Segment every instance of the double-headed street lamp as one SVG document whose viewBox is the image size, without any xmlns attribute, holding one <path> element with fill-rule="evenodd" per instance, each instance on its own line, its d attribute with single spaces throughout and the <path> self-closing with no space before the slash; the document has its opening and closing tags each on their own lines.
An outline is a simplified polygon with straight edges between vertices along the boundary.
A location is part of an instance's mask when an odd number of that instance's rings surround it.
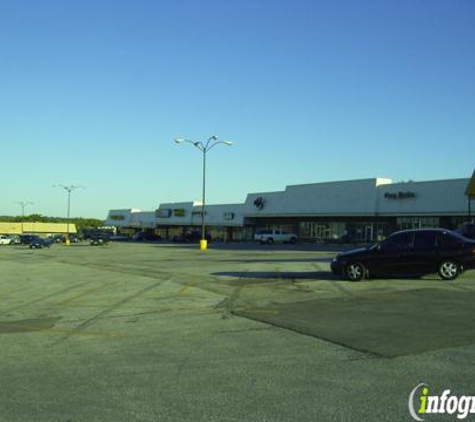
<svg viewBox="0 0 475 422">
<path fill-rule="evenodd" d="M 191 144 L 202 152 L 203 167 L 202 170 L 202 199 L 201 220 L 201 224 L 202 228 L 201 232 L 200 249 L 205 251 L 207 248 L 207 243 L 205 231 L 205 215 L 206 193 L 206 158 L 207 152 L 217 145 L 221 144 L 226 146 L 230 146 L 234 143 L 231 141 L 219 141 L 217 135 L 213 135 L 204 143 L 200 141 L 197 142 L 186 139 L 180 138 L 176 138 L 174 143 L 180 144 L 186 142 Z"/>
<path fill-rule="evenodd" d="M 22 213 L 21 228 L 21 234 L 23 234 L 24 228 L 25 206 L 26 207 L 27 205 L 31 205 L 34 203 L 30 201 L 17 201 L 19 202 L 15 202 L 20 205 L 22 209 Z"/>
<path fill-rule="evenodd" d="M 67 191 L 68 195 L 67 210 L 67 225 L 66 242 L 65 240 L 66 246 L 70 244 L 69 234 L 70 220 L 70 216 L 71 196 L 71 192 L 79 188 L 84 188 L 83 186 L 77 185 L 72 185 L 68 186 L 59 184 L 55 184 L 54 187 L 58 187 L 62 188 Z"/>
</svg>

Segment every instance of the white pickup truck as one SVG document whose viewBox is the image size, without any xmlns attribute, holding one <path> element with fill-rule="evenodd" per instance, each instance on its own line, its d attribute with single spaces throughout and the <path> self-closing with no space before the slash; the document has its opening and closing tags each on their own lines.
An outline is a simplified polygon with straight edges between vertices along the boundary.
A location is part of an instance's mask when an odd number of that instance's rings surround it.
<svg viewBox="0 0 475 422">
<path fill-rule="evenodd" d="M 272 230 L 261 230 L 256 233 L 254 239 L 262 244 L 285 243 L 296 243 L 297 237 L 295 234 L 289 233 L 279 230 Z"/>
</svg>

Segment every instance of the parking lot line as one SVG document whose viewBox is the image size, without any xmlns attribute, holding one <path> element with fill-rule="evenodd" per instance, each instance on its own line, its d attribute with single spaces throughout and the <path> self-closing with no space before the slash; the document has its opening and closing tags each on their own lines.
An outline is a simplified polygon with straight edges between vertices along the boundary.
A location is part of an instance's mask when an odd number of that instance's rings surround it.
<svg viewBox="0 0 475 422">
<path fill-rule="evenodd" d="M 103 285 L 89 289 L 83 292 L 64 300 L 58 303 L 58 305 L 62 306 L 66 306 L 70 304 L 72 302 L 96 292 L 104 289 L 110 286 L 114 285 L 118 283 L 117 281 L 113 282 L 108 282 L 103 284 Z"/>
</svg>

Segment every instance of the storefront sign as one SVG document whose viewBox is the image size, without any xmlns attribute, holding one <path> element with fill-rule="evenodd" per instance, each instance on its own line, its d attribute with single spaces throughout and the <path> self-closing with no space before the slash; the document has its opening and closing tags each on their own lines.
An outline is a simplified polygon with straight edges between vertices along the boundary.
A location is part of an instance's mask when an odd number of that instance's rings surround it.
<svg viewBox="0 0 475 422">
<path fill-rule="evenodd" d="M 179 208 L 181 209 L 174 209 L 173 211 L 173 215 L 176 217 L 184 217 L 185 215 L 185 209 Z"/>
<path fill-rule="evenodd" d="M 395 200 L 402 199 L 411 199 L 416 197 L 416 194 L 417 193 L 408 191 L 406 192 L 398 191 L 400 192 L 386 192 L 383 196 L 387 199 L 397 199 Z"/>
<path fill-rule="evenodd" d="M 110 220 L 119 221 L 121 221 L 125 219 L 125 216 L 121 215 L 111 215 L 110 218 Z"/>
<path fill-rule="evenodd" d="M 255 207 L 259 210 L 262 210 L 264 208 L 265 204 L 265 199 L 262 197 L 257 197 L 254 201 L 253 203 Z"/>
</svg>

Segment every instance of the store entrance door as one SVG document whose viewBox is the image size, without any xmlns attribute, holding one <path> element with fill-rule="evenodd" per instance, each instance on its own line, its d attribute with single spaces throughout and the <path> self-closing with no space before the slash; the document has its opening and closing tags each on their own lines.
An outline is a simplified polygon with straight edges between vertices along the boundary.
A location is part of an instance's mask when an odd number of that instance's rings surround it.
<svg viewBox="0 0 475 422">
<path fill-rule="evenodd" d="M 318 224 L 313 226 L 313 232 L 312 234 L 314 238 L 318 241 L 322 241 L 329 238 L 329 229 L 328 225 L 320 224 Z"/>
</svg>

